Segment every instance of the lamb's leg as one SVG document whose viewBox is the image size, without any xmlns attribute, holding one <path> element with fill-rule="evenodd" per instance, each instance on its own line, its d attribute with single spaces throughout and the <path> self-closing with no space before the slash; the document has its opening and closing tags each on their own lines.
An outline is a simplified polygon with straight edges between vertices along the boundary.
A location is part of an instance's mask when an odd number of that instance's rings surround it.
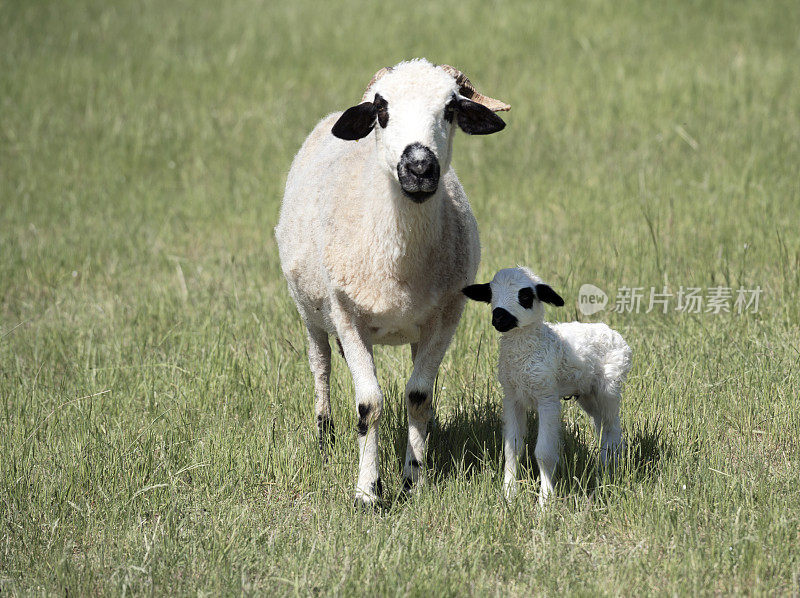
<svg viewBox="0 0 800 598">
<path fill-rule="evenodd" d="M 379 472 L 378 430 L 383 404 L 383 398 L 378 382 L 374 363 L 371 343 L 365 327 L 340 307 L 334 312 L 338 336 L 354 383 L 356 412 L 358 419 L 359 472 L 355 492 L 355 504 L 372 504 L 378 501 L 383 493 Z"/>
<path fill-rule="evenodd" d="M 439 367 L 453 336 L 461 314 L 465 300 L 460 296 L 441 313 L 445 314 L 434 321 L 423 325 L 419 343 L 412 344 L 413 372 L 406 386 L 405 393 L 409 427 L 408 442 L 403 471 L 403 491 L 410 491 L 419 480 L 421 469 L 425 462 L 427 426 L 432 415 L 431 405 L 434 384 Z"/>
<path fill-rule="evenodd" d="M 619 411 L 620 403 L 620 396 L 618 392 L 607 390 L 599 390 L 593 394 L 579 397 L 578 401 L 583 410 L 593 418 L 597 436 L 600 441 L 600 455 L 602 464 L 606 465 L 609 461 L 614 462 L 624 451 L 624 442 L 622 441 Z"/>
<path fill-rule="evenodd" d="M 544 505 L 553 490 L 553 479 L 556 467 L 559 459 L 561 418 L 560 419 L 561 406 L 559 397 L 546 397 L 538 400 L 537 409 L 539 417 L 538 430 L 538 436 L 535 450 L 535 454 L 540 473 L 541 492 L 539 499 L 540 505 Z"/>
<path fill-rule="evenodd" d="M 318 436 L 320 450 L 324 455 L 329 444 L 334 442 L 334 426 L 331 416 L 330 393 L 331 350 L 326 330 L 307 326 L 308 344 L 309 342 L 308 353 L 310 368 L 314 377 L 315 391 L 315 407 Z"/>
<path fill-rule="evenodd" d="M 504 469 L 504 482 L 503 486 L 506 498 L 510 499 L 517 495 L 518 487 L 516 472 L 519 457 L 524 445 L 527 428 L 527 409 L 514 398 L 506 395 L 503 402 L 503 427 L 505 464 Z"/>
</svg>

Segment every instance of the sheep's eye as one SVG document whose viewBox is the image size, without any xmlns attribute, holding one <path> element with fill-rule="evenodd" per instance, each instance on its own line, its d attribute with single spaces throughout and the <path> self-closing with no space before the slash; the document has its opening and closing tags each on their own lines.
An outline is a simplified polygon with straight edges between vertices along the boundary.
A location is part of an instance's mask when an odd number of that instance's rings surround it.
<svg viewBox="0 0 800 598">
<path fill-rule="evenodd" d="M 523 308 L 528 309 L 532 307 L 535 295 L 532 287 L 526 287 L 521 289 L 518 293 L 518 300 L 520 304 Z"/>
<path fill-rule="evenodd" d="M 448 122 L 452 123 L 455 109 L 455 102 L 456 101 L 452 100 L 446 104 L 444 111 L 444 119 Z"/>
<path fill-rule="evenodd" d="M 388 111 L 388 103 L 380 94 L 376 94 L 373 102 L 377 110 L 377 117 L 379 125 L 383 128 L 387 126 L 389 118 Z"/>
</svg>

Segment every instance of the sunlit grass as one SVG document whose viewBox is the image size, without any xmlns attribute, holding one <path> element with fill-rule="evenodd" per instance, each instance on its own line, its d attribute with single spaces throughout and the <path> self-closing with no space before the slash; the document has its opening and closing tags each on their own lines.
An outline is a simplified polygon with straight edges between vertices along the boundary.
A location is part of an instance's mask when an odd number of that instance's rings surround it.
<svg viewBox="0 0 800 598">
<path fill-rule="evenodd" d="M 789 594 L 800 592 L 799 516 L 800 214 L 800 13 L 795 3 L 510 3 L 448 2 L 393 7 L 377 4 L 149 2 L 5 2 L 0 12 L 0 594 L 318 594 L 322 595 Z M 376 513 L 355 513 L 351 508 L 357 461 L 351 380 L 342 360 L 334 356 L 333 413 L 339 439 L 325 465 L 317 452 L 312 393 L 303 330 L 282 278 L 273 236 L 286 170 L 306 134 L 323 114 L 355 104 L 374 71 L 414 55 L 457 65 L 486 93 L 512 103 L 505 132 L 484 138 L 457 138 L 454 163 L 478 218 L 484 251 L 479 279 L 515 262 L 532 266 L 569 301 L 552 319 L 602 319 L 621 331 L 634 350 L 634 365 L 623 400 L 623 424 L 630 452 L 617 472 L 601 472 L 589 422 L 572 402 L 564 407 L 564 449 L 554 503 L 543 513 L 537 506 L 538 477 L 531 445 L 523 462 L 520 498 L 510 505 L 501 498 L 500 388 L 495 375 L 497 340 L 484 308 L 469 305 L 438 378 L 425 484 L 411 501 L 397 499 L 406 434 L 402 390 L 411 368 L 408 347 L 376 350 L 386 404 L 380 437 L 386 505 Z M 613 296 L 619 286 L 763 288 L 757 314 L 578 313 L 575 301 L 582 283 L 594 283 Z"/>
</svg>

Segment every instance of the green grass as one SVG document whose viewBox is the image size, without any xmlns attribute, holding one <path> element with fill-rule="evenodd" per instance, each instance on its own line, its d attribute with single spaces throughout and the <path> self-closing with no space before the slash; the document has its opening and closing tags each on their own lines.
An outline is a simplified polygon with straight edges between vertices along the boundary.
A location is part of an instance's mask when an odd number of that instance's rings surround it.
<svg viewBox="0 0 800 598">
<path fill-rule="evenodd" d="M 339 7 L 312 2 L 121 2 L 0 1 L 0 594 L 273 594 L 278 595 L 791 594 L 800 592 L 800 367 L 800 176 L 800 11 L 796 2 L 447 2 L 394 6 L 366 3 Z M 470 304 L 439 374 L 428 460 L 428 485 L 410 501 L 396 501 L 405 438 L 402 390 L 410 372 L 408 348 L 378 349 L 378 367 L 386 399 L 381 448 L 387 505 L 382 512 L 357 514 L 350 508 L 357 461 L 351 380 L 341 359 L 334 359 L 333 405 L 339 440 L 327 465 L 317 454 L 311 382 L 301 324 L 282 281 L 272 232 L 290 159 L 321 115 L 353 104 L 376 69 L 417 55 L 460 66 L 483 91 L 513 104 L 502 134 L 456 141 L 454 163 L 478 218 L 483 244 L 482 280 L 509 263 L 530 264 L 568 298 L 568 307 L 548 316 L 573 320 L 578 289 L 587 281 L 613 293 L 620 286 L 763 287 L 759 314 L 597 314 L 622 332 L 634 349 L 634 366 L 624 395 L 623 424 L 632 452 L 619 472 L 600 475 L 588 420 L 570 403 L 564 407 L 565 440 L 556 501 L 543 513 L 537 506 L 537 468 L 528 460 L 520 498 L 508 506 L 500 495 L 500 399 L 494 368 L 498 343 L 486 310 Z"/>
</svg>

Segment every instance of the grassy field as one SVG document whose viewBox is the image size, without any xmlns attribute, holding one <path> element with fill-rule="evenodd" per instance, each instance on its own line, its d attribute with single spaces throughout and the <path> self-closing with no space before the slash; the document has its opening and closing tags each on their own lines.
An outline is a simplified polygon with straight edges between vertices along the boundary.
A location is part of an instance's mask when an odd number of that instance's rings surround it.
<svg viewBox="0 0 800 598">
<path fill-rule="evenodd" d="M 443 2 L 408 5 L 265 2 L 48 1 L 0 2 L 0 595 L 231 594 L 317 595 L 798 594 L 800 590 L 800 236 L 800 6 L 795 2 Z M 483 247 L 480 280 L 515 262 L 535 267 L 569 302 L 550 319 L 604 320 L 621 331 L 634 349 L 634 365 L 623 400 L 623 424 L 631 452 L 618 472 L 599 474 L 589 421 L 571 402 L 564 405 L 565 443 L 556 499 L 544 513 L 537 506 L 537 466 L 526 460 L 520 497 L 509 506 L 501 498 L 500 389 L 494 370 L 498 340 L 484 307 L 469 305 L 438 378 L 425 488 L 410 501 L 396 501 L 406 437 L 402 390 L 411 368 L 408 347 L 378 349 L 378 370 L 387 401 L 381 443 L 386 508 L 358 514 L 351 508 L 357 456 L 351 380 L 342 360 L 335 357 L 332 392 L 338 442 L 327 465 L 319 459 L 303 329 L 283 282 L 272 232 L 291 158 L 320 116 L 353 104 L 376 69 L 416 55 L 460 66 L 484 92 L 512 103 L 505 132 L 485 138 L 458 137 L 453 160 L 479 222 Z M 758 313 L 684 313 L 641 312 L 581 315 L 576 308 L 578 288 L 592 282 L 613 296 L 621 286 L 763 289 Z"/>
</svg>

